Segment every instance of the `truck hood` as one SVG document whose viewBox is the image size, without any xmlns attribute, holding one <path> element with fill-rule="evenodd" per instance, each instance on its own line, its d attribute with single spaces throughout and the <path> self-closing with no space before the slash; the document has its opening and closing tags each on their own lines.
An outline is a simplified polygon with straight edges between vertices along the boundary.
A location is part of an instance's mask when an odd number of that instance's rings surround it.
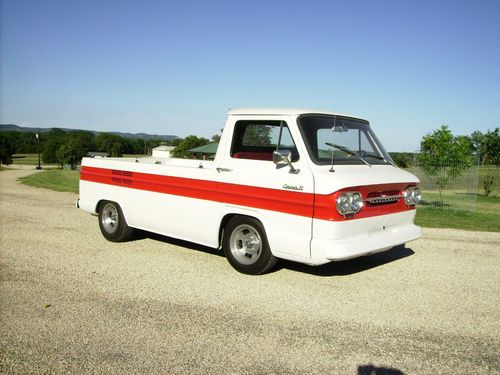
<svg viewBox="0 0 500 375">
<path fill-rule="evenodd" d="M 372 185 L 383 185 L 400 183 L 417 184 L 420 182 L 416 176 L 406 171 L 391 165 L 372 165 L 372 167 L 364 165 L 335 165 L 334 172 L 330 172 L 330 166 L 324 166 L 316 167 L 314 171 L 315 181 L 315 192 L 318 194 L 328 194 L 343 189 L 352 187 Z"/>
</svg>

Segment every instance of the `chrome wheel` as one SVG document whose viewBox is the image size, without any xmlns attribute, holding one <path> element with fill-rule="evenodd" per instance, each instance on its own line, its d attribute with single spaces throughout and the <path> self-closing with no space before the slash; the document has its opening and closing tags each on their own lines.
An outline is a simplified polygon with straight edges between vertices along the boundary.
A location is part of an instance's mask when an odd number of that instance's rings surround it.
<svg viewBox="0 0 500 375">
<path fill-rule="evenodd" d="M 119 203 L 108 201 L 101 201 L 98 208 L 99 225 L 101 232 L 106 239 L 112 242 L 124 242 L 131 238 L 133 232 L 133 228 L 129 227 Z"/>
<path fill-rule="evenodd" d="M 246 224 L 241 224 L 232 231 L 229 241 L 230 251 L 234 258 L 240 263 L 246 265 L 254 264 L 260 257 L 262 253 L 262 243 L 261 236 L 255 228 Z"/>
<path fill-rule="evenodd" d="M 252 275 L 257 275 L 265 273 L 274 267 L 277 262 L 277 258 L 271 252 L 264 227 L 258 219 L 246 216 L 234 215 L 225 226 L 223 235 L 222 246 L 226 258 L 233 268 L 242 273 Z"/>
<path fill-rule="evenodd" d="M 112 234 L 117 230 L 119 223 L 119 214 L 117 209 L 115 205 L 111 203 L 107 203 L 104 207 L 102 211 L 101 220 L 102 227 L 107 233 Z"/>
</svg>

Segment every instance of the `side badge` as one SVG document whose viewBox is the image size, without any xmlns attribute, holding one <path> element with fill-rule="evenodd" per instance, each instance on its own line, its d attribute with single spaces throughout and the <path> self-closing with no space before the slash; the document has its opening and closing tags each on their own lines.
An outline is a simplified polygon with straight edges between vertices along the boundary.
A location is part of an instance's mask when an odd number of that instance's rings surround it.
<svg viewBox="0 0 500 375">
<path fill-rule="evenodd" d="M 292 185 L 284 184 L 282 187 L 283 189 L 299 191 L 303 191 L 304 187 L 302 185 L 298 186 L 296 185 Z"/>
</svg>

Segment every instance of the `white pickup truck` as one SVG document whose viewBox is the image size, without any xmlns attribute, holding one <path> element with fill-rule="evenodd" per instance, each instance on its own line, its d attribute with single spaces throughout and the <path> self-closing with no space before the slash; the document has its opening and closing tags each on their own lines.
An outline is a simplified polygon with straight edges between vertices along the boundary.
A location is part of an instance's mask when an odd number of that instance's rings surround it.
<svg viewBox="0 0 500 375">
<path fill-rule="evenodd" d="M 341 114 L 301 109 L 240 109 L 229 112 L 214 160 L 196 160 L 147 157 L 136 159 L 114 158 L 84 158 L 82 162 L 78 208 L 97 215 L 101 231 L 106 239 L 116 242 L 128 240 L 135 228 L 222 249 L 230 264 L 238 271 L 248 274 L 262 274 L 271 269 L 279 258 L 315 265 L 362 256 L 386 250 L 421 237 L 421 228 L 414 225 L 415 207 L 420 199 L 417 177 L 396 167 L 366 120 Z"/>
</svg>

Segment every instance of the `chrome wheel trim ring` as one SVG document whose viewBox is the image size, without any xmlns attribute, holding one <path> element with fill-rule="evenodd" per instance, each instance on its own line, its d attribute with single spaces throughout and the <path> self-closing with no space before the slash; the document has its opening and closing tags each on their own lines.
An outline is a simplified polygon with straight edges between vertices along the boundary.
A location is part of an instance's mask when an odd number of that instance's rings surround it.
<svg viewBox="0 0 500 375">
<path fill-rule="evenodd" d="M 230 251 L 235 260 L 244 265 L 252 265 L 259 259 L 262 253 L 262 240 L 260 235 L 256 229 L 252 226 L 247 224 L 241 224 L 232 231 L 229 241 Z"/>
<path fill-rule="evenodd" d="M 107 233 L 111 234 L 115 233 L 118 227 L 119 223 L 119 216 L 118 211 L 115 205 L 111 203 L 109 203 L 104 206 L 101 217 L 101 222 L 104 229 Z"/>
</svg>

